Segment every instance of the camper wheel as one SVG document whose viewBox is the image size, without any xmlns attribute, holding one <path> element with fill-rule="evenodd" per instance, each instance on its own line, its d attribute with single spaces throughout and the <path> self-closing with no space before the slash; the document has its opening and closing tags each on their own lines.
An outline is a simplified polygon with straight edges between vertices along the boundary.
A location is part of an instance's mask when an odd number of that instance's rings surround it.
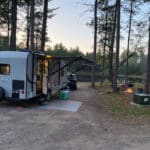
<svg viewBox="0 0 150 150">
<path fill-rule="evenodd" d="M 0 89 L 0 98 L 3 98 L 5 96 L 5 92 L 3 88 L 1 86 Z"/>
<path fill-rule="evenodd" d="M 52 95 L 51 94 L 51 90 L 47 92 L 46 99 L 49 103 L 51 100 Z"/>
</svg>

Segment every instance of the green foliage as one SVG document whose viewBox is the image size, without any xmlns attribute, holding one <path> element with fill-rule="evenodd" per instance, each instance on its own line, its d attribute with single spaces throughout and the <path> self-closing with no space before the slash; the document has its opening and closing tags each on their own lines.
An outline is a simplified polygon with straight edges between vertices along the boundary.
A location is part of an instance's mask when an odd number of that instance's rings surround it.
<svg viewBox="0 0 150 150">
<path fill-rule="evenodd" d="M 44 25 L 47 23 L 47 19 L 52 19 L 55 15 L 55 11 L 59 8 L 47 8 L 47 10 L 45 13 L 43 8 L 43 11 L 41 11 L 41 6 L 44 5 L 45 5 L 45 0 L 43 5 L 43 0 L 36 0 L 35 3 L 36 8 L 35 11 L 36 9 L 35 14 L 35 41 L 36 41 L 35 45 L 36 49 L 40 49 L 42 48 L 42 50 L 46 46 L 42 47 L 40 47 L 44 44 L 41 45 L 41 43 L 43 43 L 42 41 L 44 40 L 44 43 L 49 41 L 49 37 L 47 35 L 47 25 Z M 43 20 L 46 19 L 46 22 L 43 23 Z M 47 3 L 51 1 L 53 0 L 49 0 Z M 43 32 L 44 29 L 44 34 Z"/>
<path fill-rule="evenodd" d="M 55 46 L 51 49 L 48 49 L 46 53 L 51 55 L 54 56 L 67 56 L 68 52 L 67 48 L 61 43 L 59 44 L 53 45 Z"/>
<path fill-rule="evenodd" d="M 129 58 L 129 75 L 134 75 L 138 76 L 136 75 L 143 77 L 146 71 L 146 67 L 147 55 L 146 56 L 141 48 L 138 52 L 130 52 L 129 56 L 130 55 L 133 54 L 135 55 L 131 55 L 133 56 Z M 124 63 L 120 65 L 119 70 L 119 74 L 124 75 L 125 75 L 126 71 L 125 73 L 126 65 L 126 61 L 123 60 L 126 60 L 126 51 L 123 51 L 120 57 L 120 62 L 124 61 Z M 106 54 L 105 69 L 104 67 L 105 71 L 105 76 L 108 76 L 109 75 L 108 68 L 109 70 L 108 54 Z M 98 64 L 102 64 L 102 57 L 101 55 L 97 53 L 97 62 Z M 93 54 L 91 53 L 87 53 L 85 56 L 90 59 L 94 58 L 93 57 Z M 115 57 L 115 54 L 114 55 Z"/>
<path fill-rule="evenodd" d="M 0 36 L 0 50 L 8 50 L 8 37 L 6 36 Z"/>
<path fill-rule="evenodd" d="M 80 56 L 84 56 L 84 55 L 80 50 L 78 47 L 74 48 L 67 49 L 62 43 L 61 43 L 54 45 L 55 46 L 51 49 L 47 50 L 47 53 L 53 56 L 68 56 L 73 57 Z"/>
<path fill-rule="evenodd" d="M 22 30 L 20 31 L 28 32 L 27 35 L 31 35 L 27 29 L 29 29 L 31 26 L 31 22 L 30 13 L 27 15 L 26 13 L 31 11 L 31 0 L 17 0 L 17 7 L 22 9 L 18 9 L 18 15 L 17 13 L 18 18 L 17 23 L 17 29 Z M 12 1 L 10 0 L 0 0 L 0 28 L 4 29 L 3 30 L 3 31 L 7 31 L 8 36 L 9 34 L 8 30 L 10 30 L 10 24 L 12 23 L 11 19 L 12 7 Z M 35 33 L 35 38 L 34 36 L 35 45 L 36 49 L 40 49 L 40 43 L 42 38 L 41 37 L 42 24 L 43 16 L 43 0 L 35 0 Z M 55 15 L 55 11 L 59 8 L 48 8 L 47 17 L 49 19 L 53 18 Z M 46 32 L 46 42 L 50 40 L 49 39 Z M 28 28 L 26 25 L 26 19 L 28 23 Z M 21 11 L 22 11 L 21 13 L 25 13 L 22 15 L 20 15 L 20 10 Z M 53 1 L 51 0 L 47 1 L 49 2 Z M 24 25 L 26 27 L 23 29 Z M 24 42 L 26 41 L 23 38 Z M 20 23 L 21 25 L 21 26 L 19 25 Z M 30 11 L 27 11 L 28 10 Z M 26 33 L 25 34 L 26 36 Z M 28 40 L 28 37 L 27 38 Z M 25 43 L 24 44 L 25 46 Z"/>
<path fill-rule="evenodd" d="M 63 57 L 63 56 L 66 57 L 66 56 L 71 57 L 84 56 L 84 55 L 80 50 L 78 47 L 74 48 L 70 48 L 70 49 L 67 48 L 61 43 L 54 45 L 54 47 L 46 51 L 46 53 L 52 55 L 52 56 Z M 71 69 L 75 70 L 80 67 L 81 67 L 81 65 L 80 61 L 79 61 L 75 63 L 70 66 L 71 68 Z M 67 59 L 66 62 L 67 64 Z"/>
<path fill-rule="evenodd" d="M 147 57 L 142 51 L 140 52 L 135 54 L 133 57 L 129 58 L 129 64 L 128 69 L 129 75 L 140 75 L 142 76 L 146 71 L 146 61 Z M 119 70 L 119 74 L 125 74 L 125 71 L 126 65 L 124 62 L 124 64 L 120 66 Z M 121 59 L 124 59 L 125 57 L 125 51 L 124 51 L 121 56 Z"/>
<path fill-rule="evenodd" d="M 42 25 L 42 19 L 43 13 L 40 11 L 36 11 L 35 14 L 35 32 L 34 37 L 35 35 L 35 39 L 36 43 L 35 41 L 35 47 L 36 49 L 40 49 L 41 39 Z"/>
<path fill-rule="evenodd" d="M 0 3 L 0 25 L 4 25 L 8 23 L 10 18 L 9 13 L 10 15 L 10 1 L 8 0 L 1 0 Z"/>
</svg>

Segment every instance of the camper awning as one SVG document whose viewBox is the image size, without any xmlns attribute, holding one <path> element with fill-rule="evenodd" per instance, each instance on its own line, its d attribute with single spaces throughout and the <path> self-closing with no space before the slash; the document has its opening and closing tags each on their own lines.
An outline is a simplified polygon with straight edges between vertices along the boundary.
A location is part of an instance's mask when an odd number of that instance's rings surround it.
<svg viewBox="0 0 150 150">
<path fill-rule="evenodd" d="M 89 65 L 93 65 L 95 62 L 92 60 L 82 56 L 73 57 L 65 56 L 57 56 L 59 57 L 55 56 L 51 59 L 65 60 L 71 61 L 69 62 L 71 63 L 72 62 L 73 63 L 77 61 L 81 61 Z"/>
<path fill-rule="evenodd" d="M 91 60 L 81 56 L 77 57 L 69 57 L 65 56 L 61 56 L 59 57 L 54 57 L 51 59 L 62 61 L 60 60 L 68 61 L 68 62 L 59 68 L 55 70 L 52 72 L 51 71 L 51 75 L 52 75 L 67 67 L 68 67 L 73 64 L 79 61 L 83 62 L 82 63 L 80 67 L 82 68 L 78 70 L 80 70 L 86 66 L 91 66 L 92 67 L 95 62 Z"/>
</svg>

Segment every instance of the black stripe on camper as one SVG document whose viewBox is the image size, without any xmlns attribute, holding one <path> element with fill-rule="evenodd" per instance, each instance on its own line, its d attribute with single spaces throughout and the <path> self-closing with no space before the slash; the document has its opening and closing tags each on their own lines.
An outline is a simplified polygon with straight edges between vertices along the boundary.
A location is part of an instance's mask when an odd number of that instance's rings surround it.
<svg viewBox="0 0 150 150">
<path fill-rule="evenodd" d="M 12 80 L 12 89 L 14 90 L 18 90 L 22 89 L 23 91 L 24 87 L 24 81 L 18 80 Z"/>
<path fill-rule="evenodd" d="M 22 91 L 24 88 L 24 81 L 18 80 L 12 80 L 12 98 L 19 98 L 19 92 L 20 88 Z"/>
</svg>

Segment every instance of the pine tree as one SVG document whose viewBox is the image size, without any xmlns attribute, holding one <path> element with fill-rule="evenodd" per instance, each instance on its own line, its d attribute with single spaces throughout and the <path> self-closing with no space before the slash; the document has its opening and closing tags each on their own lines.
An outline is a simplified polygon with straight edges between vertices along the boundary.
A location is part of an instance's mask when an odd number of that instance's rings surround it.
<svg viewBox="0 0 150 150">
<path fill-rule="evenodd" d="M 10 49 L 12 50 L 16 50 L 16 36 L 17 22 L 17 0 L 12 0 L 11 3 L 12 1 L 11 14 L 11 30 L 10 45 Z"/>
<path fill-rule="evenodd" d="M 97 43 L 97 12 L 98 4 L 98 0 L 95 0 L 94 9 L 94 44 L 93 55 L 93 59 L 95 62 L 92 68 L 92 87 L 95 87 L 95 71 L 96 61 L 96 57 Z"/>
<path fill-rule="evenodd" d="M 42 27 L 41 40 L 41 50 L 43 50 L 44 52 L 45 48 L 46 34 L 46 28 L 47 22 L 48 8 L 48 0 L 44 0 L 44 4 L 43 13 L 43 20 Z"/>
<path fill-rule="evenodd" d="M 33 50 L 34 50 L 35 47 L 34 42 L 34 34 L 35 20 L 35 0 L 31 0 L 31 5 L 30 18 L 30 49 Z"/>
<path fill-rule="evenodd" d="M 119 59 L 120 45 L 120 14 L 121 4 L 121 0 L 118 0 L 116 1 L 117 5 L 117 29 L 116 33 L 117 31 L 116 36 L 116 51 L 115 66 L 114 72 L 113 87 L 113 92 L 118 92 L 117 84 L 118 74 L 119 63 Z"/>
</svg>

